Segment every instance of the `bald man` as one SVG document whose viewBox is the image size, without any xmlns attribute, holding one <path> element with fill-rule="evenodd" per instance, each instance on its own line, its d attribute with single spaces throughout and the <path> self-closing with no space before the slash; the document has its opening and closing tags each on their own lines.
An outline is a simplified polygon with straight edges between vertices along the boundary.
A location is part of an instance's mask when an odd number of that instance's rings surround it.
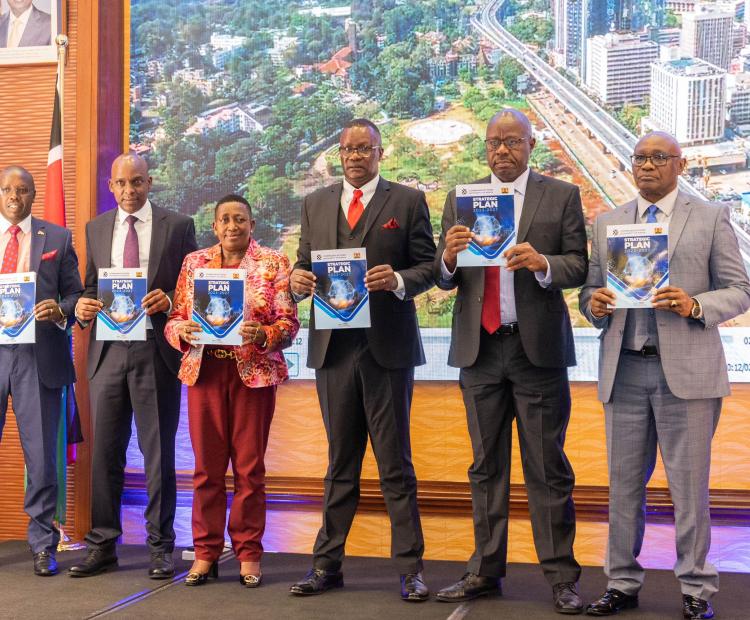
<svg viewBox="0 0 750 620">
<path fill-rule="evenodd" d="M 148 198 L 152 182 L 146 161 L 135 154 L 123 154 L 112 163 L 109 187 L 119 207 L 100 215 L 86 225 L 87 261 L 84 293 L 76 307 L 76 318 L 83 329 L 93 321 L 102 304 L 97 298 L 99 268 L 141 268 L 147 275 L 148 294 L 142 299 L 148 321 L 146 341 L 116 342 L 97 340 L 95 324 L 89 343 L 87 370 L 94 431 L 92 465 L 92 528 L 86 536 L 88 555 L 81 563 L 70 568 L 70 577 L 90 577 L 117 565 L 116 542 L 122 532 L 120 513 L 127 450 L 134 416 L 139 445 L 144 457 L 148 502 L 145 512 L 147 539 L 151 557 L 148 573 L 152 579 L 166 579 L 174 574 L 172 555 L 175 537 L 173 526 L 176 504 L 175 439 L 179 418 L 181 386 L 177 376 L 180 354 L 166 342 L 163 332 L 182 261 L 187 254 L 197 249 L 193 219 L 152 205 Z"/>
<path fill-rule="evenodd" d="M 74 307 L 83 290 L 70 230 L 33 217 L 30 212 L 36 195 L 33 177 L 24 168 L 13 166 L 0 171 L 0 255 L 2 259 L 1 273 L 36 272 L 36 304 L 34 308 L 36 323 L 36 342 L 32 344 L 0 345 L 0 436 L 4 425 L 9 394 L 11 398 L 26 463 L 26 483 L 24 508 L 29 517 L 28 540 L 34 558 L 34 573 L 39 576 L 51 576 L 57 572 L 55 554 L 59 540 L 59 532 L 53 522 L 57 498 L 56 452 L 62 388 L 75 382 L 75 376 L 66 330 L 72 324 Z"/>
<path fill-rule="evenodd" d="M 719 417 L 723 397 L 730 393 L 727 370 L 718 325 L 746 311 L 750 305 L 750 285 L 727 208 L 705 202 L 678 189 L 678 179 L 687 164 L 677 141 L 667 133 L 653 132 L 640 139 L 632 154 L 633 176 L 639 193 L 635 200 L 597 218 L 594 225 L 589 275 L 579 299 L 580 310 L 595 327 L 601 328 L 598 394 L 604 405 L 610 479 L 608 551 L 604 568 L 609 580 L 605 593 L 587 608 L 588 615 L 605 616 L 638 606 L 638 594 L 646 573 L 638 561 L 645 529 L 646 486 L 653 472 L 659 445 L 674 506 L 677 559 L 674 570 L 681 585 L 683 616 L 689 619 L 713 618 L 711 599 L 718 589 L 718 571 L 707 559 L 710 543 L 709 478 L 711 442 Z M 617 309 L 613 292 L 607 288 L 607 226 L 650 222 L 668 225 L 670 265 L 669 285 L 656 291 L 651 309 Z"/>
</svg>

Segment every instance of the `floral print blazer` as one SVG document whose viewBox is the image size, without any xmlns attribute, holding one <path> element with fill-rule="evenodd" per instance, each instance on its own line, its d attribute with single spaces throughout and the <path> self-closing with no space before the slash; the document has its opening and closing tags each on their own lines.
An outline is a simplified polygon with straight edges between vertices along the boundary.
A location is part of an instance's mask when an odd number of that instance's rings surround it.
<svg viewBox="0 0 750 620">
<path fill-rule="evenodd" d="M 261 322 L 266 336 L 265 347 L 250 343 L 234 347 L 239 375 L 246 386 L 253 388 L 280 384 L 288 378 L 287 366 L 281 350 L 290 345 L 299 328 L 296 305 L 292 300 L 289 287 L 290 263 L 286 256 L 272 249 L 261 246 L 252 238 L 247 251 L 238 268 L 246 270 L 244 320 Z M 185 257 L 174 294 L 173 307 L 165 327 L 165 337 L 173 347 L 183 352 L 180 370 L 178 376 L 183 383 L 189 386 L 194 385 L 198 379 L 203 353 L 203 345 L 190 346 L 179 338 L 176 325 L 192 316 L 192 302 L 194 294 L 194 271 L 200 268 L 222 268 L 222 255 L 220 243 L 211 247 L 190 253 Z"/>
</svg>

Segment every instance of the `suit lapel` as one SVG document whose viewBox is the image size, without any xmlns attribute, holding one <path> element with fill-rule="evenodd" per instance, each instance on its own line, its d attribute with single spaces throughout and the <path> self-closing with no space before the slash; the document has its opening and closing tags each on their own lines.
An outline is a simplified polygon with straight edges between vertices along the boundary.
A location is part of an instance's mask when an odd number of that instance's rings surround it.
<svg viewBox="0 0 750 620">
<path fill-rule="evenodd" d="M 168 226 L 162 221 L 167 218 L 167 214 L 161 209 L 152 205 L 151 239 L 150 244 L 148 262 L 147 285 L 149 292 L 153 287 L 153 282 L 159 266 L 164 247 L 166 243 L 167 231 Z"/>
<path fill-rule="evenodd" d="M 389 198 L 390 182 L 381 177 L 378 183 L 376 190 L 365 211 L 366 218 L 360 239 L 360 244 L 364 244 L 364 239 L 374 224 Z"/>
<path fill-rule="evenodd" d="M 115 219 L 117 215 L 117 207 L 105 213 L 102 217 L 99 224 L 97 232 L 97 242 L 93 249 L 96 255 L 95 258 L 97 266 L 103 268 L 112 266 L 112 242 L 114 231 Z"/>
<path fill-rule="evenodd" d="M 29 267 L 30 271 L 38 272 L 41 261 L 41 257 L 44 249 L 46 238 L 46 232 L 44 222 L 32 216 L 31 227 L 31 235 Z"/>
<path fill-rule="evenodd" d="M 519 244 L 524 242 L 536 212 L 541 202 L 545 189 L 543 182 L 543 177 L 533 171 L 530 171 L 520 219 L 516 242 Z"/>
<path fill-rule="evenodd" d="M 675 204 L 669 223 L 668 232 L 669 239 L 668 256 L 671 259 L 687 221 L 690 212 L 692 208 L 690 197 L 682 192 L 678 192 L 677 198 Z"/>
<path fill-rule="evenodd" d="M 330 186 L 329 191 L 325 196 L 319 212 L 313 212 L 310 216 L 320 221 L 312 224 L 319 230 L 323 231 L 324 236 L 323 243 L 319 246 L 312 249 L 335 249 L 337 245 L 338 218 L 343 184 L 340 182 Z"/>
</svg>

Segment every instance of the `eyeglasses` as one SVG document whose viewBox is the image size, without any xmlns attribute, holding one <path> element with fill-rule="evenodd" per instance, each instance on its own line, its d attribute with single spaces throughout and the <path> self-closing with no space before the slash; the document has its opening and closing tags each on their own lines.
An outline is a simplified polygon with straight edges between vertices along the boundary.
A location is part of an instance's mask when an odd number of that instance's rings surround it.
<svg viewBox="0 0 750 620">
<path fill-rule="evenodd" d="M 31 193 L 31 189 L 26 187 L 0 187 L 0 194 L 6 195 L 14 191 L 17 196 L 23 196 L 27 195 Z"/>
<path fill-rule="evenodd" d="M 511 138 L 503 139 L 492 138 L 484 140 L 487 150 L 496 151 L 502 144 L 509 150 L 513 150 L 528 140 L 527 138 Z"/>
<path fill-rule="evenodd" d="M 380 145 L 367 145 L 363 146 L 356 147 L 344 146 L 340 146 L 339 151 L 342 155 L 346 157 L 350 157 L 356 153 L 363 157 L 368 157 L 376 150 L 382 148 Z"/>
<path fill-rule="evenodd" d="M 658 153 L 649 156 L 647 155 L 635 154 L 630 156 L 631 161 L 634 166 L 640 167 L 644 165 L 648 159 L 653 165 L 658 167 L 665 166 L 670 159 L 675 158 L 682 158 L 678 155 L 670 155 L 662 153 Z"/>
</svg>

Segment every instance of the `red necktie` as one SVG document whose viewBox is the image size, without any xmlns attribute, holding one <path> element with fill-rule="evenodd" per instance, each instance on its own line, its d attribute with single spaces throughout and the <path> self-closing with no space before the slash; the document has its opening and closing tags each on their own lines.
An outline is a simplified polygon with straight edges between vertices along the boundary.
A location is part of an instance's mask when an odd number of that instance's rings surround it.
<svg viewBox="0 0 750 620">
<path fill-rule="evenodd" d="M 6 246 L 4 253 L 2 265 L 0 272 L 4 274 L 16 272 L 19 252 L 19 242 L 17 236 L 21 230 L 19 226 L 13 225 L 7 229 L 11 236 Z"/>
<path fill-rule="evenodd" d="M 363 192 L 359 189 L 354 189 L 353 197 L 349 205 L 347 216 L 348 224 L 353 231 L 364 210 L 364 206 L 360 199 L 363 195 Z"/>
<path fill-rule="evenodd" d="M 497 266 L 484 267 L 484 274 L 485 278 L 484 287 L 484 295 L 482 308 L 481 321 L 482 326 L 488 333 L 493 334 L 499 329 L 501 324 L 500 301 L 500 268 Z"/>
</svg>

